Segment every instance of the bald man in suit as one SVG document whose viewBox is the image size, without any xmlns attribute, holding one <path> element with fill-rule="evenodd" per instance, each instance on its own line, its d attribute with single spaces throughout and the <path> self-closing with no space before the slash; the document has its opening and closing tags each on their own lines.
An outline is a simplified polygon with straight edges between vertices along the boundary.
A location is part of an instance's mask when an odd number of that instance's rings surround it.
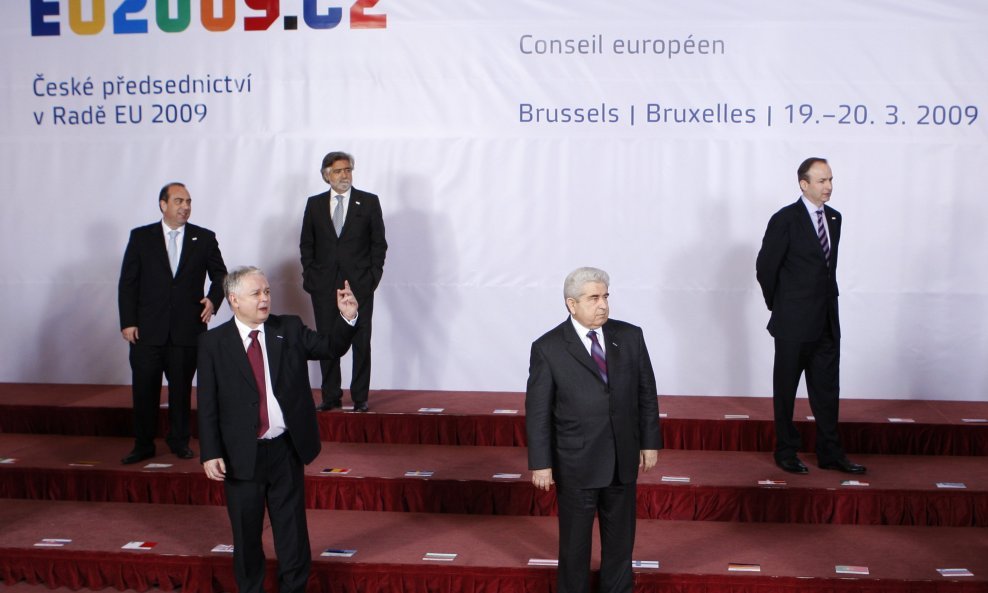
<svg viewBox="0 0 988 593">
<path fill-rule="evenodd" d="M 166 441 L 171 451 L 180 458 L 191 459 L 196 455 L 190 446 L 191 387 L 196 368 L 198 338 L 223 302 L 222 283 L 226 269 L 215 234 L 208 229 L 189 223 L 192 200 L 185 184 L 174 182 L 165 185 L 159 193 L 158 202 L 162 215 L 162 221 L 133 229 L 123 258 L 118 289 L 118 300 L 121 334 L 130 345 L 129 356 L 132 374 L 135 443 L 132 451 L 122 459 L 122 464 L 134 464 L 154 456 L 163 374 L 168 380 L 168 411 L 169 427 Z M 209 293 L 204 295 L 204 285 L 207 274 L 210 281 Z"/>
<path fill-rule="evenodd" d="M 796 394 L 801 375 L 805 372 L 807 390 L 817 429 L 816 450 L 819 467 L 854 474 L 864 473 L 866 468 L 847 459 L 838 435 L 839 396 L 840 328 L 838 306 L 838 286 L 836 277 L 842 222 L 841 214 L 828 205 L 833 189 L 833 173 L 826 159 L 812 157 L 803 161 L 796 172 L 802 194 L 798 200 L 775 213 L 769 221 L 756 262 L 756 276 L 771 314 L 767 329 L 775 340 L 775 356 L 773 376 L 773 402 L 776 439 L 775 462 L 783 471 L 805 475 L 810 469 L 796 456 L 801 444 L 801 436 L 792 419 Z"/>
</svg>

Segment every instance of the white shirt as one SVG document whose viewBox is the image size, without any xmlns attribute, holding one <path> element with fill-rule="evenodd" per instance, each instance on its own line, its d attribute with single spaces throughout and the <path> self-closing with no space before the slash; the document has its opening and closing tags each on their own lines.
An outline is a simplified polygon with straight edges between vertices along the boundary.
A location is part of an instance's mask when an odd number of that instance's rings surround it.
<svg viewBox="0 0 988 593">
<path fill-rule="evenodd" d="M 593 331 L 596 333 L 598 342 L 606 360 L 606 349 L 603 334 L 601 328 L 597 328 L 596 330 L 591 330 L 581 325 L 575 318 L 571 316 L 571 321 L 577 333 L 580 337 L 589 355 L 591 353 L 592 343 L 588 336 L 588 332 Z"/>
<path fill-rule="evenodd" d="M 182 252 L 184 236 L 185 226 L 184 224 L 177 229 L 173 229 L 166 224 L 162 218 L 161 223 L 163 230 L 166 248 L 166 253 L 169 242 L 169 232 L 173 231 L 177 231 L 176 240 L 177 249 L 176 258 L 176 262 L 180 262 Z"/>
<path fill-rule="evenodd" d="M 268 354 L 266 348 L 265 332 L 264 323 L 256 328 L 259 332 L 258 339 L 263 355 L 266 399 L 269 423 L 269 430 L 258 438 L 265 439 L 272 439 L 279 436 L 287 430 L 282 410 L 275 396 L 270 371 Z M 240 334 L 246 352 L 252 341 L 249 335 L 253 330 L 234 316 L 235 324 Z"/>
<path fill-rule="evenodd" d="M 823 204 L 819 208 L 815 205 L 804 196 L 801 196 L 802 201 L 807 209 L 812 222 L 813 229 L 816 232 L 818 228 L 818 220 L 816 212 L 823 209 Z M 827 238 L 828 244 L 832 246 L 829 227 L 830 222 L 827 219 L 826 211 L 824 209 L 823 218 L 825 222 L 824 227 Z"/>
<path fill-rule="evenodd" d="M 340 196 L 344 199 L 342 201 L 343 207 L 343 219 L 345 221 L 349 206 L 352 187 L 342 194 L 338 194 L 334 191 L 332 191 L 331 198 L 331 219 L 336 208 L 337 200 Z M 336 223 L 335 218 L 332 222 Z"/>
</svg>

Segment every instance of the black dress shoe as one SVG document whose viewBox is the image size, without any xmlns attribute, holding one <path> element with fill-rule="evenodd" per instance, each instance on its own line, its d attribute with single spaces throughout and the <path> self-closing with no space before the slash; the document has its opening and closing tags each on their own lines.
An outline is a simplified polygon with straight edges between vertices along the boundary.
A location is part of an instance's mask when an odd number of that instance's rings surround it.
<svg viewBox="0 0 988 593">
<path fill-rule="evenodd" d="M 120 460 L 122 464 L 126 465 L 138 463 L 144 460 L 149 459 L 155 456 L 155 451 L 142 451 L 134 450 Z"/>
<path fill-rule="evenodd" d="M 354 403 L 354 412 L 360 412 L 365 413 L 369 411 L 369 407 L 366 402 Z"/>
<path fill-rule="evenodd" d="M 317 405 L 316 408 L 317 411 L 330 411 L 334 409 L 339 409 L 343 406 L 340 401 L 336 401 L 332 402 L 323 402 Z"/>
<path fill-rule="evenodd" d="M 178 457 L 182 459 L 191 459 L 195 457 L 195 453 L 190 447 L 186 446 L 185 447 L 172 449 L 172 452 Z"/>
<path fill-rule="evenodd" d="M 801 474 L 808 474 L 809 471 L 807 466 L 800 460 L 796 457 L 792 457 L 792 458 L 780 460 L 776 460 L 776 465 L 783 470 L 790 473 Z"/>
<path fill-rule="evenodd" d="M 864 474 L 866 471 L 866 467 L 862 465 L 854 463 L 845 458 L 842 458 L 831 462 L 820 463 L 819 466 L 822 469 L 838 470 L 845 473 L 854 474 Z"/>
</svg>

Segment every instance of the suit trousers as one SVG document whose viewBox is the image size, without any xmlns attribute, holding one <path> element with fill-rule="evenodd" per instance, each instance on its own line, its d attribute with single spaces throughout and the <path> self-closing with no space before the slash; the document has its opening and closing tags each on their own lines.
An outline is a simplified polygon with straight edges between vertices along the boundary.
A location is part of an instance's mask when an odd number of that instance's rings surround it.
<svg viewBox="0 0 988 593">
<path fill-rule="evenodd" d="M 793 421 L 795 398 L 801 374 L 805 373 L 808 398 L 815 419 L 816 429 L 816 451 L 819 463 L 830 463 L 845 457 L 838 435 L 840 339 L 834 336 L 829 322 L 819 340 L 808 342 L 789 341 L 776 338 L 775 343 L 775 359 L 773 375 L 773 398 L 776 439 L 775 459 L 779 461 L 795 457 L 802 445 L 801 436 Z"/>
<path fill-rule="evenodd" d="M 371 367 L 371 342 L 373 307 L 374 303 L 373 292 L 369 292 L 369 296 L 358 296 L 359 316 L 351 346 L 352 356 L 351 398 L 354 404 L 368 402 Z M 331 333 L 335 324 L 339 322 L 340 313 L 337 305 L 335 292 L 326 294 L 318 293 L 312 295 L 312 301 L 317 330 L 321 333 Z M 340 402 L 342 395 L 342 378 L 340 366 L 340 358 L 320 361 L 322 376 L 321 390 L 323 403 Z"/>
<path fill-rule="evenodd" d="M 257 459 L 253 479 L 243 480 L 228 477 L 225 481 L 228 513 L 232 527 L 234 546 L 234 571 L 239 593 L 264 593 L 265 555 L 261 544 L 266 502 L 270 519 L 278 565 L 278 581 L 280 593 L 304 593 L 311 569 L 311 551 L 306 522 L 304 492 L 304 469 L 288 434 L 284 433 L 276 439 L 258 441 Z"/>
<path fill-rule="evenodd" d="M 166 442 L 173 451 L 187 447 L 190 439 L 190 417 L 192 381 L 196 371 L 198 348 L 168 344 L 161 346 L 144 345 L 139 342 L 130 346 L 130 362 L 132 370 L 132 395 L 134 415 L 135 452 L 154 452 L 154 439 L 157 432 L 163 375 L 168 381 L 168 413 L 169 425 Z"/>
<path fill-rule="evenodd" d="M 601 545 L 601 558 L 599 588 L 600 593 L 631 593 L 633 587 L 632 556 L 636 527 L 636 483 L 620 484 L 615 482 L 606 487 L 593 489 L 570 488 L 557 484 L 559 536 L 559 558 L 557 578 L 557 593 L 590 593 L 590 568 L 594 517 L 598 516 Z"/>
</svg>

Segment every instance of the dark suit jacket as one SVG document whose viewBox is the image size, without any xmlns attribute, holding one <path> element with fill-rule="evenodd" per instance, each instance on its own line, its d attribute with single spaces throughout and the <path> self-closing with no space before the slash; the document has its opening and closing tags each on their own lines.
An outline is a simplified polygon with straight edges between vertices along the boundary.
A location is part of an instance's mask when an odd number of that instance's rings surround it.
<svg viewBox="0 0 988 593">
<path fill-rule="evenodd" d="M 526 398 L 526 426 L 530 469 L 552 468 L 555 481 L 565 486 L 575 488 L 601 488 L 612 484 L 617 463 L 617 474 L 621 483 L 633 483 L 637 477 L 641 449 L 661 449 L 656 383 L 641 328 L 624 322 L 610 319 L 602 328 L 605 342 L 609 385 L 604 383 L 589 353 L 568 318 L 564 322 L 535 341 L 532 346 Z"/>
<path fill-rule="evenodd" d="M 231 320 L 203 334 L 199 340 L 197 392 L 199 436 L 202 462 L 217 458 L 225 459 L 228 477 L 244 480 L 253 478 L 257 449 L 257 432 L 259 424 L 259 393 L 246 352 L 235 322 Z M 347 351 L 355 329 L 341 319 L 331 334 L 319 334 L 306 327 L 299 317 L 271 315 L 263 326 L 270 372 L 276 398 L 281 408 L 291 440 L 302 462 L 308 464 L 317 456 L 321 448 L 312 391 L 309 382 L 307 360 L 337 358 Z"/>
<path fill-rule="evenodd" d="M 222 281 L 227 272 L 214 232 L 187 222 L 185 229 L 181 256 L 176 275 L 172 276 L 161 222 L 132 229 L 123 260 L 118 289 L 118 302 L 121 328 L 138 326 L 140 343 L 148 345 L 165 345 L 170 335 L 172 344 L 183 346 L 195 346 L 199 335 L 206 330 L 206 324 L 201 321 L 202 303 L 206 275 L 210 278 L 209 298 L 217 312 L 224 300 Z"/>
<path fill-rule="evenodd" d="M 840 337 L 838 309 L 838 287 L 836 278 L 842 218 L 839 212 L 825 205 L 824 214 L 830 233 L 830 264 L 828 268 L 813 222 L 800 198 L 795 203 L 783 208 L 773 215 L 768 224 L 756 262 L 756 274 L 767 306 L 771 312 L 768 330 L 774 338 L 795 341 L 813 341 L 820 338 L 829 318 L 834 337 Z"/>
<path fill-rule="evenodd" d="M 342 283 L 337 287 L 338 275 L 349 281 L 358 302 L 365 302 L 377 287 L 382 277 L 387 247 L 382 211 L 378 196 L 354 188 L 352 190 L 344 226 L 340 237 L 337 237 L 331 218 L 332 205 L 331 190 L 309 198 L 304 213 L 300 239 L 301 262 L 303 270 L 303 287 L 309 294 L 330 292 L 342 287 Z"/>
</svg>

